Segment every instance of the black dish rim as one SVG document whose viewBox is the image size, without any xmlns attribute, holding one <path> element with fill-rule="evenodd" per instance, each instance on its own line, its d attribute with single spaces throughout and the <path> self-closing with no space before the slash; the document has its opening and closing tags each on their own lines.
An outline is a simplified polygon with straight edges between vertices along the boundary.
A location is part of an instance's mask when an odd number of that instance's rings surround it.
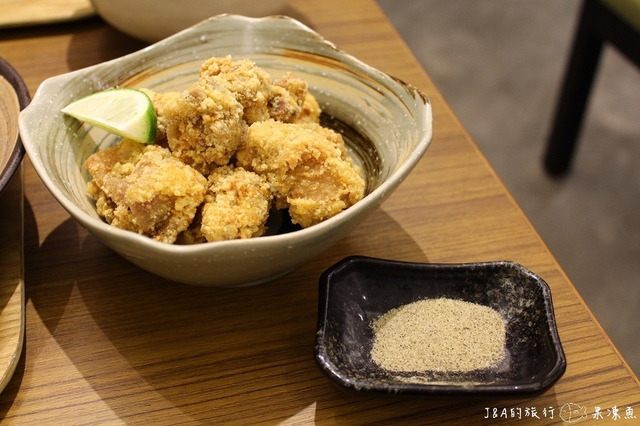
<svg viewBox="0 0 640 426">
<path fill-rule="evenodd" d="M 358 255 L 354 255 L 345 258 L 330 267 L 321 274 L 319 281 L 318 316 L 314 349 L 315 362 L 331 381 L 343 390 L 360 394 L 364 393 L 385 396 L 427 397 L 450 396 L 494 396 L 513 397 L 538 394 L 550 387 L 565 373 L 567 363 L 558 332 L 550 288 L 544 280 L 520 264 L 512 261 L 501 261 L 458 263 L 423 263 L 384 259 Z M 526 384 L 510 385 L 502 384 L 498 385 L 464 386 L 436 384 L 421 384 L 409 383 L 383 385 L 374 381 L 369 382 L 365 379 L 352 377 L 333 363 L 327 353 L 325 335 L 327 314 L 329 307 L 329 293 L 332 275 L 347 267 L 372 265 L 373 264 L 384 265 L 395 268 L 419 270 L 445 270 L 480 269 L 501 267 L 506 268 L 514 268 L 534 279 L 540 287 L 543 294 L 550 337 L 554 351 L 555 363 L 543 379 Z"/>
</svg>

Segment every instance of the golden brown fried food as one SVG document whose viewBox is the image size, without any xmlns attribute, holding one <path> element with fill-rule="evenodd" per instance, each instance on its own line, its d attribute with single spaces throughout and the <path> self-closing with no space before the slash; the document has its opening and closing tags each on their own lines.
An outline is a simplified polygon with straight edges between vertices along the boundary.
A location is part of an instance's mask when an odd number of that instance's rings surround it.
<svg viewBox="0 0 640 426">
<path fill-rule="evenodd" d="M 313 123 L 320 124 L 321 108 L 315 97 L 311 93 L 307 93 L 300 114 L 289 122 L 296 123 Z"/>
<path fill-rule="evenodd" d="M 103 186 L 106 175 L 116 173 L 123 175 L 131 173 L 122 169 L 128 169 L 138 161 L 144 150 L 145 145 L 136 142 L 128 139 L 123 139 L 119 144 L 104 150 L 95 153 L 86 159 L 84 165 L 92 176 L 92 180 L 89 184 Z"/>
<path fill-rule="evenodd" d="M 299 117 L 302 111 L 308 91 L 308 85 L 306 81 L 296 77 L 292 73 L 287 73 L 281 78 L 273 82 L 269 103 L 269 111 L 270 117 L 277 121 L 288 122 L 293 122 Z"/>
<path fill-rule="evenodd" d="M 191 166 L 206 176 L 216 167 L 227 164 L 239 145 L 247 126 L 243 119 L 243 108 L 231 91 L 224 87 L 210 83 L 204 79 L 200 79 L 178 97 L 169 99 L 164 105 L 164 111 L 160 116 L 163 123 L 165 122 L 168 145 L 172 153 L 186 164 Z"/>
<path fill-rule="evenodd" d="M 94 179 L 88 185 L 88 191 L 96 200 L 97 211 L 109 224 L 169 243 L 187 244 L 261 236 L 265 231 L 270 208 L 288 209 L 293 222 L 308 227 L 333 216 L 361 199 L 364 192 L 364 182 L 348 158 L 344 142 L 339 134 L 320 126 L 321 107 L 308 89 L 307 82 L 289 73 L 274 81 L 267 73 L 250 60 L 233 60 L 228 56 L 206 60 L 201 66 L 198 80 L 183 92 L 158 93 L 143 88 L 151 99 L 158 119 L 156 146 L 147 146 L 128 140 L 88 158 L 85 165 Z"/>
<path fill-rule="evenodd" d="M 193 244 L 206 243 L 207 241 L 201 231 L 201 222 L 202 214 L 201 216 L 202 204 L 198 209 L 194 218 L 190 226 L 186 230 L 179 234 L 174 244 L 185 245 L 189 245 Z"/>
<path fill-rule="evenodd" d="M 364 181 L 346 158 L 346 152 L 342 138 L 339 134 L 313 123 L 286 123 L 270 120 L 263 122 L 255 123 L 249 127 L 245 142 L 236 155 L 238 165 L 264 176 L 271 186 L 278 208 L 288 208 L 292 221 L 306 227 L 316 224 L 337 214 L 361 199 L 364 193 Z"/>
<path fill-rule="evenodd" d="M 114 226 L 148 236 L 162 242 L 173 243 L 179 234 L 188 228 L 196 213 L 197 208 L 203 201 L 207 186 L 206 179 L 200 174 L 171 155 L 167 149 L 151 145 L 142 145 L 130 140 L 124 139 L 119 145 L 99 152 L 88 158 L 85 165 L 94 178 L 88 187 L 89 192 L 97 201 L 98 213 Z"/>
<path fill-rule="evenodd" d="M 200 78 L 215 86 L 219 85 L 231 91 L 243 108 L 243 118 L 249 124 L 259 121 L 263 121 L 269 118 L 269 112 L 267 105 L 271 91 L 271 76 L 248 59 L 233 61 L 230 55 L 225 57 L 213 57 L 203 63 L 200 68 Z"/>
<path fill-rule="evenodd" d="M 177 92 L 169 92 L 159 93 L 152 90 L 143 88 L 141 90 L 147 94 L 151 100 L 157 117 L 157 126 L 156 139 L 155 143 L 158 144 L 165 145 L 167 141 L 167 120 L 165 110 L 165 105 L 181 96 L 181 93 Z"/>
<path fill-rule="evenodd" d="M 96 201 L 97 213 L 109 223 L 113 223 L 117 206 L 116 201 L 125 198 L 126 187 L 124 183 L 124 177 L 130 175 L 134 165 L 142 155 L 144 149 L 144 145 L 125 139 L 118 145 L 91 155 L 84 164 L 92 176 L 92 180 L 88 184 L 87 188 L 88 192 Z M 108 189 L 109 194 L 104 192 Z"/>
<path fill-rule="evenodd" d="M 210 186 L 205 198 L 205 202 L 202 208 L 201 232 L 208 241 L 215 241 L 256 237 L 263 235 L 266 230 L 265 224 L 268 218 L 272 197 L 268 184 L 265 179 L 257 174 L 238 167 L 224 166 L 215 170 L 209 177 Z"/>
</svg>

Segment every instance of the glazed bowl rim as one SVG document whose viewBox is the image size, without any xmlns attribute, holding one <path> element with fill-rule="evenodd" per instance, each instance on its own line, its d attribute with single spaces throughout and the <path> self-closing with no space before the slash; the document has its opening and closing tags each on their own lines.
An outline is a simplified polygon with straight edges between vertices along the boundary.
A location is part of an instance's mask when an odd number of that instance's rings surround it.
<svg viewBox="0 0 640 426">
<path fill-rule="evenodd" d="M 25 148 L 37 173 L 60 204 L 87 229 L 100 234 L 127 241 L 152 253 L 171 253 L 183 255 L 229 249 L 238 250 L 247 247 L 255 248 L 266 247 L 277 242 L 284 244 L 307 239 L 324 232 L 357 215 L 358 211 L 368 207 L 367 199 L 379 199 L 396 186 L 415 166 L 426 151 L 431 142 L 433 132 L 431 104 L 427 96 L 413 86 L 378 70 L 347 53 L 310 28 L 293 18 L 281 15 L 276 15 L 257 18 L 238 15 L 223 14 L 210 17 L 197 24 L 142 49 L 114 59 L 46 79 L 38 88 L 33 98 L 37 102 L 40 94 L 60 81 L 66 81 L 105 68 L 112 67 L 123 61 L 129 61 L 138 58 L 142 59 L 153 52 L 182 39 L 201 28 L 214 27 L 219 20 L 233 21 L 242 28 L 256 24 L 264 24 L 274 20 L 283 22 L 294 30 L 300 30 L 315 38 L 317 42 L 333 50 L 336 55 L 351 68 L 354 66 L 368 74 L 401 86 L 415 97 L 421 97 L 426 109 L 426 126 L 415 148 L 399 168 L 392 173 L 361 200 L 346 210 L 316 225 L 289 233 L 263 236 L 256 238 L 228 240 L 189 245 L 167 244 L 133 232 L 119 229 L 90 215 L 68 198 L 63 193 L 47 174 L 42 160 L 38 156 L 29 139 L 27 117 L 30 112 L 29 106 L 19 116 L 20 134 L 27 134 Z"/>
</svg>

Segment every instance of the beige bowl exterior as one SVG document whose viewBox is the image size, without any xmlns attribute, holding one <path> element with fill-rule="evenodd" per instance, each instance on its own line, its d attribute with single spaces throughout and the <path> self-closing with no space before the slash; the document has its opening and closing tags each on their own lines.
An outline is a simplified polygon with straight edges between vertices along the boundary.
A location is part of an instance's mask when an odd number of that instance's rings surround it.
<svg viewBox="0 0 640 426">
<path fill-rule="evenodd" d="M 428 98 L 416 89 L 370 67 L 335 47 L 307 27 L 292 19 L 283 17 L 253 18 L 238 16 L 214 17 L 143 50 L 109 62 L 48 79 L 39 87 L 31 103 L 19 116 L 20 135 L 33 165 L 43 182 L 65 209 L 84 227 L 112 249 L 142 268 L 165 278 L 184 283 L 208 286 L 239 286 L 269 281 L 284 274 L 318 255 L 341 239 L 389 196 L 413 168 L 426 151 L 432 137 L 432 113 Z M 276 78 L 289 70 L 304 78 L 326 113 L 339 119 L 370 141 L 367 146 L 352 146 L 354 155 L 367 171 L 367 195 L 355 205 L 330 219 L 309 228 L 285 234 L 184 246 L 161 243 L 140 235 L 110 226 L 97 215 L 93 201 L 86 193 L 86 185 L 90 177 L 82 165 L 89 155 L 116 142 L 115 136 L 65 116 L 59 111 L 73 100 L 113 86 L 146 87 L 159 91 L 184 89 L 196 79 L 199 65 L 208 57 L 229 54 L 236 58 L 250 58 Z"/>
<path fill-rule="evenodd" d="M 91 0 L 97 13 L 107 22 L 121 31 L 136 38 L 152 43 L 161 40 L 198 23 L 207 18 L 222 14 L 231 14 L 258 17 L 283 14 L 286 10 L 287 0 L 141 0 Z"/>
</svg>

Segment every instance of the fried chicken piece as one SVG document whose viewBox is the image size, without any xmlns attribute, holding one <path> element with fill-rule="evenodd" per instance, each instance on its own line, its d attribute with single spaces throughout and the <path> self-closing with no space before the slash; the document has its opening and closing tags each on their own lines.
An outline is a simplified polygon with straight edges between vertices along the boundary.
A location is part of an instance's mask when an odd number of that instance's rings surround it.
<svg viewBox="0 0 640 426">
<path fill-rule="evenodd" d="M 119 144 L 93 154 L 86 159 L 84 165 L 88 170 L 92 177 L 91 183 L 99 186 L 103 186 L 106 175 L 113 172 L 122 174 L 131 172 L 119 171 L 124 167 L 128 167 L 137 162 L 143 153 L 145 145 L 141 144 L 129 139 L 123 139 Z"/>
<path fill-rule="evenodd" d="M 151 99 L 158 119 L 156 145 L 144 145 L 125 139 L 121 144 L 90 156 L 85 164 L 92 176 L 87 189 L 95 199 L 98 213 L 114 226 L 142 234 L 163 242 L 185 244 L 261 236 L 266 230 L 266 222 L 274 199 L 277 208 L 288 208 L 294 223 L 307 227 L 333 216 L 363 197 L 364 183 L 350 162 L 340 135 L 319 125 L 321 109 L 305 81 L 289 73 L 272 83 L 271 77 L 250 60 L 234 61 L 228 56 L 206 60 L 200 68 L 199 79 L 183 92 L 158 93 L 149 89 L 142 89 Z"/>
<path fill-rule="evenodd" d="M 243 119 L 243 108 L 234 95 L 229 89 L 206 79 L 199 79 L 185 92 L 178 97 L 173 97 L 165 103 L 163 112 L 160 116 L 161 122 L 165 124 L 168 145 L 172 153 L 186 164 L 191 166 L 204 175 L 208 175 L 215 167 L 227 164 L 240 143 L 247 126 Z"/>
<path fill-rule="evenodd" d="M 286 122 L 296 121 L 303 112 L 312 117 L 315 112 L 320 110 L 312 97 L 307 105 L 308 83 L 289 72 L 273 83 L 268 73 L 257 66 L 253 61 L 246 59 L 233 61 L 230 55 L 225 57 L 214 57 L 204 62 L 200 68 L 200 78 L 212 81 L 230 90 L 244 108 L 243 117 L 249 126 L 255 122 L 264 121 L 270 118 Z"/>
<path fill-rule="evenodd" d="M 115 217 L 115 211 L 117 206 L 111 198 L 122 199 L 125 191 L 124 182 L 119 186 L 117 176 L 124 176 L 128 175 L 132 172 L 133 166 L 139 159 L 142 156 L 144 145 L 127 139 L 123 139 L 120 144 L 96 153 L 88 157 L 84 164 L 87 169 L 92 176 L 92 180 L 88 182 L 87 189 L 88 193 L 96 200 L 96 206 L 97 212 L 100 216 L 104 217 L 107 223 L 112 223 Z M 105 186 L 109 187 L 110 196 L 102 190 Z"/>
<path fill-rule="evenodd" d="M 272 80 L 268 73 L 257 66 L 253 61 L 246 59 L 233 61 L 230 55 L 225 57 L 213 57 L 203 63 L 200 68 L 200 78 L 209 81 L 226 88 L 232 92 L 243 108 L 243 119 L 249 124 L 259 121 L 263 121 L 269 118 L 269 112 L 267 105 L 270 96 Z"/>
<path fill-rule="evenodd" d="M 270 98 L 268 104 L 270 117 L 277 121 L 288 122 L 293 122 L 299 117 L 302 111 L 308 91 L 308 85 L 306 81 L 294 76 L 292 73 L 287 73 L 281 78 L 273 82 Z"/>
<path fill-rule="evenodd" d="M 194 218 L 192 222 L 188 228 L 178 235 L 175 244 L 184 245 L 189 245 L 202 243 L 206 243 L 207 241 L 201 230 L 202 212 L 202 204 L 198 209 Z"/>
<path fill-rule="evenodd" d="M 87 159 L 85 166 L 94 178 L 88 186 L 88 191 L 96 200 L 98 213 L 109 223 L 119 228 L 136 232 L 162 242 L 173 243 L 179 234 L 188 228 L 196 213 L 197 208 L 203 201 L 207 186 L 206 180 L 202 175 L 173 156 L 167 149 L 153 145 L 142 145 L 125 138 L 120 144 L 94 154 Z"/>
<path fill-rule="evenodd" d="M 263 122 L 255 123 L 249 127 L 244 144 L 238 151 L 236 155 L 238 165 L 262 175 L 267 179 L 274 194 L 277 208 L 288 208 L 293 223 L 306 227 L 316 224 L 335 215 L 359 201 L 364 196 L 364 182 L 347 158 L 343 140 L 339 134 L 314 123 L 286 123 L 271 120 Z"/>
<path fill-rule="evenodd" d="M 320 124 L 321 107 L 315 98 L 311 93 L 307 93 L 303 104 L 302 109 L 299 115 L 289 122 L 296 123 L 313 123 Z"/>
<path fill-rule="evenodd" d="M 147 94 L 152 102 L 157 118 L 157 130 L 155 143 L 165 146 L 167 142 L 167 120 L 165 111 L 165 107 L 167 103 L 174 101 L 181 96 L 181 92 L 163 92 L 165 93 L 156 92 L 150 89 L 144 88 L 140 90 Z"/>
<path fill-rule="evenodd" d="M 151 98 L 158 118 L 159 143 L 166 137 L 167 145 L 174 155 L 206 176 L 216 167 L 228 164 L 239 145 L 248 125 L 271 118 L 283 121 L 316 121 L 319 116 L 319 108 L 315 99 L 308 94 L 306 82 L 289 73 L 272 83 L 270 76 L 249 59 L 234 61 L 230 56 L 210 58 L 201 65 L 199 79 L 183 93 L 159 94 L 147 91 Z"/>
<path fill-rule="evenodd" d="M 265 224 L 268 218 L 272 197 L 268 184 L 265 179 L 257 174 L 239 167 L 223 166 L 213 171 L 209 177 L 210 186 L 205 198 L 205 202 L 202 208 L 201 231 L 207 241 L 215 241 L 256 237 L 264 234 L 266 230 Z"/>
</svg>

